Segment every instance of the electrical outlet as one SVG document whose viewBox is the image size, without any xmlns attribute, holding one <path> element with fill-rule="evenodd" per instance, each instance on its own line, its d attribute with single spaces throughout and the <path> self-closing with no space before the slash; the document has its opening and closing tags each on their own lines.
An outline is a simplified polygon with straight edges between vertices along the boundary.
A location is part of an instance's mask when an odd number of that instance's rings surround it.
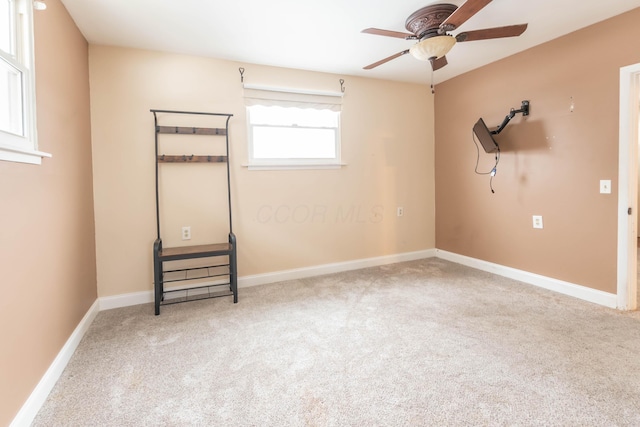
<svg viewBox="0 0 640 427">
<path fill-rule="evenodd" d="M 402 217 L 404 212 L 403 207 L 397 207 L 397 215 L 398 217 Z"/>
<path fill-rule="evenodd" d="M 182 227 L 182 240 L 190 240 L 191 238 L 191 230 L 190 226 L 184 226 L 186 227 Z"/>
<path fill-rule="evenodd" d="M 539 215 L 533 215 L 533 228 L 536 229 L 543 229 L 543 217 Z"/>
<path fill-rule="evenodd" d="M 600 180 L 600 193 L 603 194 L 611 194 L 611 180 Z"/>
</svg>

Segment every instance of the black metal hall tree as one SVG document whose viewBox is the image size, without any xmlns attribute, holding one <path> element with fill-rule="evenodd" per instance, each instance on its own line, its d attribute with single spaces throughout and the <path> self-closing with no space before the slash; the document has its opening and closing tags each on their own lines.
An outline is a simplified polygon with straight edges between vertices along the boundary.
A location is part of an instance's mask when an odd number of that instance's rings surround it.
<svg viewBox="0 0 640 427">
<path fill-rule="evenodd" d="M 155 315 L 160 314 L 160 305 L 165 305 L 216 297 L 233 296 L 234 304 L 238 301 L 237 278 L 237 250 L 236 237 L 233 232 L 231 202 L 229 154 L 229 121 L 233 114 L 163 110 L 151 110 L 154 116 L 155 138 L 155 173 L 157 236 L 153 246 Z M 161 235 L 159 166 L 164 163 L 181 163 L 185 164 L 202 163 L 226 163 L 226 172 L 228 220 L 228 242 L 176 247 L 163 247 Z M 159 138 L 160 134 L 172 135 L 192 135 L 199 138 L 209 137 L 214 138 L 225 137 L 225 154 L 190 155 L 182 154 L 159 154 Z M 226 123 L 224 128 L 180 126 L 159 126 L 158 121 L 158 113 L 165 113 L 169 115 L 218 116 Z M 198 258 L 207 259 L 207 265 L 187 268 L 164 267 L 166 262 Z M 214 279 L 213 284 L 202 284 L 190 287 L 181 287 L 166 291 L 164 284 L 174 282 L 185 284 L 192 280 L 203 280 Z M 229 262 L 213 263 L 219 257 L 226 257 Z M 201 187 L 206 187 L 206 183 L 198 183 Z M 179 297 L 169 298 L 176 295 Z"/>
</svg>

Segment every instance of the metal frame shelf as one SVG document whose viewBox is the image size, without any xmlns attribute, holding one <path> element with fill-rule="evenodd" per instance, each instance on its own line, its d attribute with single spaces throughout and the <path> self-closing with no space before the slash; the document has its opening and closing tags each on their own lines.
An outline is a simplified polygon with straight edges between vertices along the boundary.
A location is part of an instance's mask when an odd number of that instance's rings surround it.
<svg viewBox="0 0 640 427">
<path fill-rule="evenodd" d="M 152 110 L 154 117 L 155 149 L 155 176 L 157 237 L 153 246 L 155 315 L 160 315 L 160 306 L 204 299 L 228 296 L 232 296 L 235 304 L 238 300 L 237 277 L 237 248 L 236 237 L 233 232 L 232 221 L 228 131 L 231 114 L 161 110 Z M 229 233 L 228 242 L 189 246 L 163 248 L 160 223 L 160 202 L 159 165 L 164 163 L 226 163 L 227 192 Z M 217 136 L 225 136 L 225 155 L 175 155 L 159 154 L 159 134 L 171 134 Z M 225 123 L 225 128 L 211 128 L 158 125 L 158 113 L 189 115 L 221 116 Z M 165 270 L 165 262 L 200 258 L 209 259 L 222 256 L 228 258 L 228 263 Z M 223 277 L 229 278 L 221 283 L 201 284 L 195 286 L 174 288 L 167 291 L 164 287 L 165 283 L 184 282 L 195 280 L 218 279 Z M 189 272 L 207 270 L 207 274 L 189 277 Z M 184 272 L 184 278 L 173 278 L 164 277 Z M 185 295 L 172 298 L 168 296 L 181 294 Z M 210 269 L 216 269 L 213 274 Z M 211 292 L 219 288 L 223 289 Z"/>
</svg>

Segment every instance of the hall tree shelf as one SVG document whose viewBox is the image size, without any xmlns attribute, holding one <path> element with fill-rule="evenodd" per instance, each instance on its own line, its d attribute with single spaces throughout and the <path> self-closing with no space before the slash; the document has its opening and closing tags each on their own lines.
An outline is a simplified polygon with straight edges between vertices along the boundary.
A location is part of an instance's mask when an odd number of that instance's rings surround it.
<svg viewBox="0 0 640 427">
<path fill-rule="evenodd" d="M 237 247 L 232 225 L 228 131 L 231 114 L 161 110 L 149 110 L 154 114 L 155 142 L 155 170 L 157 237 L 153 245 L 155 315 L 160 314 L 160 306 L 165 305 L 217 297 L 232 296 L 234 304 L 238 301 L 237 278 Z M 160 198 L 161 192 L 159 176 L 159 168 L 167 163 L 191 164 L 211 163 L 212 168 L 221 163 L 226 163 L 226 180 L 228 219 L 228 241 L 200 245 L 173 247 L 163 247 L 160 216 Z M 204 155 L 182 154 L 159 154 L 159 135 L 169 139 L 173 135 L 189 135 L 195 138 L 216 138 L 225 137 L 225 152 Z M 158 114 L 176 117 L 180 115 L 199 116 L 215 116 L 224 122 L 224 128 L 177 126 L 158 126 Z M 192 260 L 201 258 L 205 265 L 182 267 L 173 267 L 164 264 L 174 261 Z M 167 291 L 164 285 L 170 283 L 179 285 Z M 206 189 L 207 182 L 193 183 Z M 191 287 L 194 281 L 203 282 Z"/>
</svg>

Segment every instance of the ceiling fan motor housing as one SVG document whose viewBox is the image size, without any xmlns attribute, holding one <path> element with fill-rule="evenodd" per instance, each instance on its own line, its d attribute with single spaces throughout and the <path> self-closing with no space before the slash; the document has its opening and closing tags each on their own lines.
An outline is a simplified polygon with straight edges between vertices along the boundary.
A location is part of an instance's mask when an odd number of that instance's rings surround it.
<svg viewBox="0 0 640 427">
<path fill-rule="evenodd" d="M 424 39 L 443 34 L 439 30 L 441 25 L 458 7 L 452 4 L 435 4 L 419 9 L 408 17 L 405 25 L 406 29 L 416 35 L 418 39 Z"/>
</svg>

